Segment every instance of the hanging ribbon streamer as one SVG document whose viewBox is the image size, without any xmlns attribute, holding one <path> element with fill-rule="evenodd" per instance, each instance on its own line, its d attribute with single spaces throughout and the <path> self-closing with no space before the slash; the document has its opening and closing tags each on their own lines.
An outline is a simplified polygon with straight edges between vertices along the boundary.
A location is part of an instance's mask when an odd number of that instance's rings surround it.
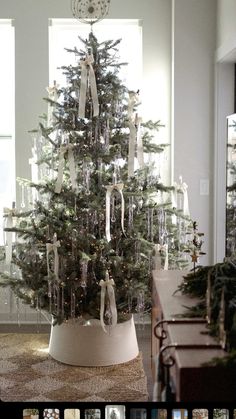
<svg viewBox="0 0 236 419">
<path fill-rule="evenodd" d="M 136 92 L 130 91 L 129 93 L 128 110 L 128 115 L 127 115 L 129 120 L 134 120 L 133 115 L 135 105 L 138 103 L 138 94 Z"/>
<path fill-rule="evenodd" d="M 109 274 L 107 270 L 105 280 L 101 280 L 99 284 L 101 287 L 101 298 L 100 313 L 100 317 L 101 325 L 105 333 L 107 333 L 107 332 L 104 321 L 105 301 L 106 291 L 107 295 L 110 309 L 111 313 L 111 327 L 113 328 L 116 326 L 117 322 L 117 311 L 115 298 L 114 285 L 115 285 L 114 280 L 109 278 Z"/>
<path fill-rule="evenodd" d="M 164 252 L 165 258 L 163 270 L 168 270 L 168 244 L 162 244 L 164 245 L 156 244 L 154 246 L 154 253 L 155 251 L 154 258 L 154 270 L 156 269 L 160 269 L 162 268 L 161 253 L 162 252 Z"/>
<path fill-rule="evenodd" d="M 137 130 L 137 158 L 140 170 L 144 168 L 144 160 L 143 145 L 142 134 L 141 130 L 141 126 L 142 118 L 137 115 L 136 116 L 136 122 L 135 122 Z"/>
<path fill-rule="evenodd" d="M 46 249 L 47 265 L 48 279 L 54 273 L 56 280 L 59 281 L 59 262 L 58 247 L 60 247 L 60 241 L 57 240 L 57 235 L 55 232 L 53 239 L 53 243 L 46 243 Z M 51 271 L 50 266 L 49 260 L 49 256 L 52 251 L 54 254 L 54 272 Z"/>
<path fill-rule="evenodd" d="M 73 150 L 74 146 L 71 144 L 67 144 L 69 145 L 63 145 L 60 147 L 59 162 L 58 171 L 58 175 L 57 180 L 55 186 L 55 193 L 59 193 L 61 192 L 63 176 L 65 154 L 68 153 L 68 162 L 69 166 L 70 176 L 72 187 L 75 191 L 77 188 L 76 177 L 76 173 L 74 157 Z"/>
<path fill-rule="evenodd" d="M 58 90 L 59 86 L 54 80 L 54 85 L 51 87 L 47 87 L 46 89 L 48 93 L 48 98 L 53 101 L 56 102 L 58 99 Z M 48 105 L 48 111 L 47 122 L 47 126 L 50 127 L 54 122 L 54 116 L 53 114 L 55 107 L 56 106 L 49 102 Z"/>
<path fill-rule="evenodd" d="M 124 209 L 125 211 L 124 205 L 124 201 L 123 192 L 122 192 L 124 184 L 122 183 L 118 184 L 110 185 L 106 186 L 107 191 L 106 194 L 106 237 L 108 242 L 112 241 L 111 240 L 110 227 L 110 216 L 111 198 L 112 192 L 116 190 L 118 191 L 121 197 L 121 226 L 123 234 L 125 235 L 124 226 Z"/>
<path fill-rule="evenodd" d="M 136 137 L 137 133 L 135 125 L 131 122 L 129 124 L 130 135 L 129 136 L 129 141 L 128 160 L 128 177 L 132 177 L 134 174 L 134 167 L 135 149 L 135 145 Z"/>
<path fill-rule="evenodd" d="M 79 118 L 85 118 L 85 114 L 86 96 L 88 83 L 90 84 L 92 101 L 93 105 L 93 116 L 98 116 L 99 114 L 99 105 L 97 91 L 96 80 L 94 70 L 92 64 L 94 63 L 94 59 L 92 54 L 87 56 L 85 60 L 81 60 L 80 62 L 81 68 L 81 83 L 80 87 L 79 106 L 79 112 L 78 114 Z"/>
<path fill-rule="evenodd" d="M 8 231 L 6 232 L 5 233 L 6 240 L 5 251 L 5 262 L 6 264 L 10 264 L 12 259 L 12 232 Z M 13 226 L 13 218 L 15 214 L 15 208 L 12 209 L 8 208 L 4 208 L 3 211 L 4 215 L 6 219 L 5 226 L 7 228 L 12 228 Z"/>
</svg>

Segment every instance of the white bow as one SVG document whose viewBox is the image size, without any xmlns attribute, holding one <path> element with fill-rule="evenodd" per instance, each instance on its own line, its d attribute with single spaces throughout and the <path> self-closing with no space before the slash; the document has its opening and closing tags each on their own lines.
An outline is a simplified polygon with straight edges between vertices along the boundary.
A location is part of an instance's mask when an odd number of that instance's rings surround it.
<svg viewBox="0 0 236 419">
<path fill-rule="evenodd" d="M 80 87 L 79 106 L 79 112 L 78 114 L 79 118 L 85 118 L 85 113 L 86 95 L 88 82 L 89 80 L 91 91 L 91 93 L 93 105 L 93 116 L 98 116 L 99 114 L 99 105 L 97 91 L 96 80 L 94 70 L 92 65 L 94 62 L 94 58 L 92 54 L 86 57 L 86 59 L 80 61 L 81 69 L 82 67 L 81 74 L 81 83 Z"/>
<path fill-rule="evenodd" d="M 101 280 L 99 284 L 101 287 L 101 298 L 100 313 L 100 317 L 101 325 L 105 333 L 107 333 L 107 332 L 104 321 L 105 300 L 106 290 L 107 294 L 110 308 L 111 312 L 111 327 L 113 328 L 116 326 L 117 322 L 117 311 L 115 298 L 114 285 L 115 285 L 114 280 L 109 278 L 109 275 L 107 271 L 106 273 L 106 278 L 105 280 Z"/>
</svg>

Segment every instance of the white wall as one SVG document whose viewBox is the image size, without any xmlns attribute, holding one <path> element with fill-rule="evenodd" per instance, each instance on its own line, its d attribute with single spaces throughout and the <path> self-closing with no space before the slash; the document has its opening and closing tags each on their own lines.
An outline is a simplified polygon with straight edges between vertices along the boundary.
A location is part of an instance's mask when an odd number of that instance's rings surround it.
<svg viewBox="0 0 236 419">
<path fill-rule="evenodd" d="M 215 0 L 173 0 L 174 12 L 173 18 L 174 22 L 173 31 L 174 42 L 173 46 L 174 62 L 173 89 L 173 121 L 174 151 L 174 174 L 176 181 L 181 174 L 184 181 L 188 184 L 190 211 L 192 218 L 197 221 L 200 231 L 205 233 L 203 249 L 208 254 L 199 261 L 204 264 L 212 262 L 212 254 L 213 242 L 212 238 L 213 228 L 213 162 L 214 96 L 214 64 L 216 20 L 216 5 Z M 209 180 L 209 195 L 200 195 L 200 182 L 203 178 Z"/>
</svg>

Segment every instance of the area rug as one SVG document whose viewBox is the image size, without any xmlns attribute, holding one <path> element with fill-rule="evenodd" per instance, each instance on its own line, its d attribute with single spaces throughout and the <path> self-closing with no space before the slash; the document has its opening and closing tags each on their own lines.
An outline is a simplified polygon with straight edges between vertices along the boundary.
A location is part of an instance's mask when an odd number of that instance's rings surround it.
<svg viewBox="0 0 236 419">
<path fill-rule="evenodd" d="M 84 367 L 70 366 L 59 362 L 51 358 L 47 351 L 49 339 L 48 334 L 19 334 L 12 333 L 8 334 L 0 334 L 0 399 L 3 401 L 79 401 L 83 402 L 92 401 L 112 401 L 110 402 L 144 401 L 148 400 L 147 382 L 143 367 L 142 358 L 141 353 L 132 361 L 114 366 L 102 367 Z"/>
</svg>

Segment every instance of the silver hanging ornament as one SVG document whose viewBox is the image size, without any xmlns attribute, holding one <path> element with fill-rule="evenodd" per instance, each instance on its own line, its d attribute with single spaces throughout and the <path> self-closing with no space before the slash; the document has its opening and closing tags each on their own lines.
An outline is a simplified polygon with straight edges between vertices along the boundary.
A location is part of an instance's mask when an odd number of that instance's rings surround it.
<svg viewBox="0 0 236 419">
<path fill-rule="evenodd" d="M 108 13 L 110 4 L 110 0 L 71 0 L 71 8 L 73 16 L 80 21 L 92 25 L 97 22 L 100 21 L 105 18 Z"/>
</svg>

